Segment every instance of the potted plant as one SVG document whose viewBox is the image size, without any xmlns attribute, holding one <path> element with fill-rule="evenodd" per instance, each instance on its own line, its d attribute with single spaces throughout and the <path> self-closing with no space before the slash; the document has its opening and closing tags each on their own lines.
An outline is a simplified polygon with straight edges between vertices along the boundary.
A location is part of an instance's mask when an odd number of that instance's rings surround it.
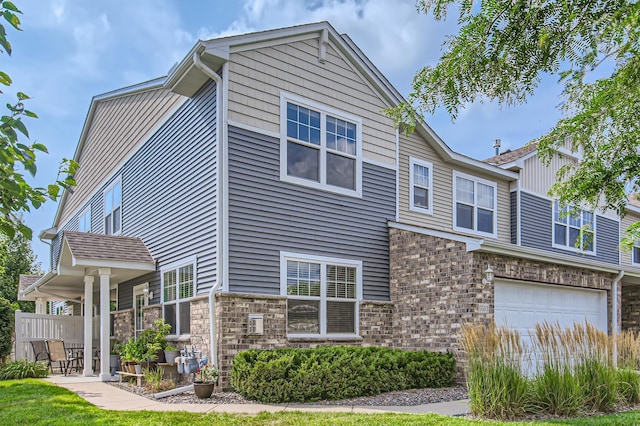
<svg viewBox="0 0 640 426">
<path fill-rule="evenodd" d="M 141 370 L 140 365 L 138 364 L 144 360 L 146 350 L 145 346 L 141 340 L 135 340 L 134 338 L 130 337 L 126 343 L 122 346 L 121 353 L 121 357 L 123 361 L 126 371 L 130 373 L 135 373 L 140 374 L 136 372 Z M 136 366 L 140 367 L 139 369 Z"/>
<path fill-rule="evenodd" d="M 154 323 L 154 327 L 145 330 L 140 334 L 139 339 L 143 341 L 148 347 L 147 355 L 151 355 L 150 353 L 155 350 L 155 352 L 149 357 L 148 361 L 154 361 L 158 363 L 162 363 L 166 362 L 164 351 L 168 344 L 167 337 L 171 330 L 171 325 L 164 322 L 164 319 L 157 319 Z"/>
<path fill-rule="evenodd" d="M 215 383 L 219 375 L 219 369 L 213 365 L 204 365 L 197 370 L 195 376 L 193 384 L 195 393 L 198 398 L 209 398 L 213 392 Z"/>
<path fill-rule="evenodd" d="M 112 375 L 115 375 L 120 363 L 120 352 L 123 346 L 119 343 L 115 343 L 112 340 L 111 344 L 110 357 L 110 370 Z"/>
<path fill-rule="evenodd" d="M 173 364 L 175 364 L 175 360 L 177 356 L 178 357 L 180 353 L 177 347 L 170 345 L 168 345 L 164 350 L 164 354 L 166 363 Z"/>
</svg>

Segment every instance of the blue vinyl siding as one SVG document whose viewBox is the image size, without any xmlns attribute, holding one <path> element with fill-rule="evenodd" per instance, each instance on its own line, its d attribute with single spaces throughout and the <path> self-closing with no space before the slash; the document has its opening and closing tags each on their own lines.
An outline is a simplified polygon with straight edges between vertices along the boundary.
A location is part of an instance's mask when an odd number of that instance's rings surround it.
<svg viewBox="0 0 640 426">
<path fill-rule="evenodd" d="M 158 264 L 158 270 L 164 265 L 192 256 L 197 256 L 197 293 L 204 293 L 215 284 L 217 277 L 216 199 L 217 195 L 216 120 L 216 86 L 211 81 L 196 95 L 181 106 L 92 197 L 92 232 L 104 233 L 103 202 L 103 192 L 115 179 L 122 178 L 122 235 L 141 237 Z M 154 272 L 119 285 L 118 297 L 120 309 L 132 308 L 132 286 L 148 281 L 155 297 L 149 303 L 160 303 L 160 272 Z M 56 263 L 60 250 L 61 231 L 52 243 Z M 61 230 L 78 230 L 78 217 L 74 216 Z"/>
<path fill-rule="evenodd" d="M 235 292 L 280 294 L 280 251 L 357 260 L 363 260 L 363 297 L 370 300 L 389 300 L 389 245 L 387 221 L 395 217 L 395 171 L 363 162 L 363 198 L 357 198 L 309 188 L 280 181 L 279 154 L 280 140 L 236 128 L 229 128 L 229 290 Z"/>
<path fill-rule="evenodd" d="M 618 222 L 601 216 L 596 215 L 596 233 L 595 237 L 596 247 L 596 255 L 575 252 L 552 247 L 553 240 L 552 233 L 553 228 L 552 217 L 552 204 L 551 200 L 535 196 L 529 193 L 521 192 L 521 245 L 579 257 L 617 264 L 619 264 L 618 246 L 619 242 L 618 230 L 619 226 Z"/>
<path fill-rule="evenodd" d="M 517 244 L 518 220 L 518 206 L 517 202 L 518 198 L 517 195 L 517 191 L 512 191 L 510 194 L 510 236 L 512 244 Z"/>
</svg>

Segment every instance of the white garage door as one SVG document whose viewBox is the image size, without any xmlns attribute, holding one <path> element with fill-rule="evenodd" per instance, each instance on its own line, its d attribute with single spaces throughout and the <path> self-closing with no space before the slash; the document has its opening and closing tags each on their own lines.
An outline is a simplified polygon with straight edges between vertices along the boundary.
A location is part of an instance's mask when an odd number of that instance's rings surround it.
<svg viewBox="0 0 640 426">
<path fill-rule="evenodd" d="M 605 332 L 607 331 L 607 303 L 605 291 L 585 289 L 511 281 L 495 280 L 495 321 L 497 325 L 505 325 L 510 328 L 518 329 L 522 336 L 528 336 L 528 330 L 533 329 L 536 323 L 546 321 L 553 322 L 558 321 L 563 328 L 570 327 L 576 322 L 589 322 Z"/>
</svg>

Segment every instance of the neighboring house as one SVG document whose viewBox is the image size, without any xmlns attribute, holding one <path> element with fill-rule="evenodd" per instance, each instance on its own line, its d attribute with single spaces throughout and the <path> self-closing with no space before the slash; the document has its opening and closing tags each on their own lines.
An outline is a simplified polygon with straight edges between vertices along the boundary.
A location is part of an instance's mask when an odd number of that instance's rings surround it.
<svg viewBox="0 0 640 426">
<path fill-rule="evenodd" d="M 540 188 L 536 210 L 524 211 L 522 202 L 533 197 L 523 167 L 477 161 L 451 151 L 425 123 L 409 137 L 399 133 L 383 111 L 403 98 L 350 40 L 325 22 L 198 42 L 168 76 L 94 97 L 74 157 L 81 165 L 74 190 L 64 193 L 52 226 L 39 236 L 52 242 L 52 271 L 22 290 L 20 298 L 80 301 L 100 316 L 101 378 L 108 380 L 109 333 L 119 342 L 150 326 L 159 317 L 173 325 L 170 341 L 202 350 L 221 366 L 223 385 L 227 386 L 232 358 L 240 351 L 252 348 L 307 347 L 328 344 L 375 345 L 414 349 L 455 350 L 463 322 L 496 320 L 520 327 L 540 319 L 591 320 L 605 330 L 618 323 L 619 304 L 612 285 L 622 267 L 617 260 L 615 217 L 592 215 L 596 227 L 593 254 L 583 254 L 553 238 L 552 203 Z M 90 319 L 85 321 L 85 345 L 93 340 Z M 546 240 L 541 237 L 543 226 L 532 228 L 531 223 L 545 217 Z M 488 266 L 495 271 L 495 280 L 483 280 Z M 547 301 L 562 299 L 561 308 Z"/>
</svg>

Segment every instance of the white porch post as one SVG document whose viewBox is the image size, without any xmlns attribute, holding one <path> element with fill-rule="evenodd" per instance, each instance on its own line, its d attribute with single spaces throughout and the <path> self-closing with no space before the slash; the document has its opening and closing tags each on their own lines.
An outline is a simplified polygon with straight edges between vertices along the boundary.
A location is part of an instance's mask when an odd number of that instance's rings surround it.
<svg viewBox="0 0 640 426">
<path fill-rule="evenodd" d="M 35 302 L 35 313 L 38 314 L 46 314 L 46 308 L 45 310 L 46 302 L 41 298 L 37 298 Z"/>
<path fill-rule="evenodd" d="M 110 343 L 109 339 L 110 313 L 110 282 L 111 268 L 99 268 L 98 272 L 100 279 L 100 374 L 99 376 L 101 381 L 111 381 L 110 369 Z"/>
<path fill-rule="evenodd" d="M 84 276 L 84 349 L 85 347 L 83 365 L 84 365 L 83 374 L 85 376 L 93 376 L 92 363 L 92 356 L 91 352 L 93 337 L 92 333 L 93 331 L 92 323 L 93 309 L 93 290 L 94 276 Z"/>
</svg>

